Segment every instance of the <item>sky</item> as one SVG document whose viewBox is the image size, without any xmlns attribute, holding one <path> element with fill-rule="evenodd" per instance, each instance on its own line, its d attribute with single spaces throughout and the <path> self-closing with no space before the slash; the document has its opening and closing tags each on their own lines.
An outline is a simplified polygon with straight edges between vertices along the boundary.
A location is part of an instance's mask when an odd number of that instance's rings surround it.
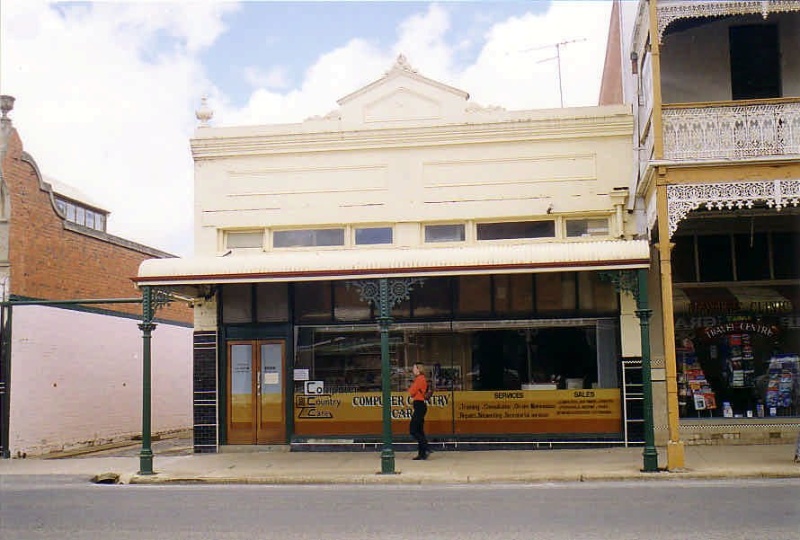
<svg viewBox="0 0 800 540">
<path fill-rule="evenodd" d="M 402 52 L 410 65 L 422 75 L 468 92 L 472 102 L 515 110 L 597 105 L 611 8 L 611 0 L 424 2 L 293 1 L 47 2 L 36 0 L 1 0 L 0 5 L 0 93 L 16 97 L 15 109 L 9 115 L 43 174 L 82 191 L 90 201 L 111 212 L 107 227 L 109 233 L 181 256 L 193 255 L 193 164 L 189 142 L 198 124 L 194 114 L 204 96 L 214 112 L 212 126 L 293 123 L 337 109 L 337 100 L 383 76 Z M 570 42 L 560 47 L 561 93 L 555 43 Z"/>
</svg>

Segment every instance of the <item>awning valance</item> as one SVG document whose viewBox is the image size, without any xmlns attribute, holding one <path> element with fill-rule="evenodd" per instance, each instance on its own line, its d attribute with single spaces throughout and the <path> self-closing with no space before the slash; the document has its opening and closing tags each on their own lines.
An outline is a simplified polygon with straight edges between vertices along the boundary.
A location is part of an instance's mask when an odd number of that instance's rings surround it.
<svg viewBox="0 0 800 540">
<path fill-rule="evenodd" d="M 192 285 L 226 283 L 275 282 L 422 276 L 598 270 L 647 268 L 650 264 L 649 246 L 646 240 L 589 241 L 418 248 L 393 248 L 285 251 L 254 254 L 237 254 L 215 257 L 198 257 L 146 260 L 140 266 L 138 276 L 133 280 L 140 285 Z"/>
</svg>

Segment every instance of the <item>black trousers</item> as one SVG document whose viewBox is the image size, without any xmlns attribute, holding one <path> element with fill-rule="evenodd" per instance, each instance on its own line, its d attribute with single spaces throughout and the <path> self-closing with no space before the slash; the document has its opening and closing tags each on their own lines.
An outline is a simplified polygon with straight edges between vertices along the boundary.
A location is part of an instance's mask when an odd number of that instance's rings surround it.
<svg viewBox="0 0 800 540">
<path fill-rule="evenodd" d="M 424 421 L 427 410 L 427 404 L 423 401 L 415 400 L 413 403 L 413 411 L 410 423 L 410 435 L 418 442 L 418 455 L 423 456 L 428 452 L 428 443 L 424 431 Z"/>
</svg>

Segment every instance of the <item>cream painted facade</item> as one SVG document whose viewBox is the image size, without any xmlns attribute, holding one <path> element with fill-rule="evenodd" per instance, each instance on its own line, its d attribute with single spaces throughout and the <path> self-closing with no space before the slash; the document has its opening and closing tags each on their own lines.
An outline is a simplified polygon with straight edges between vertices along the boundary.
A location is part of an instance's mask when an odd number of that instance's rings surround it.
<svg viewBox="0 0 800 540">
<path fill-rule="evenodd" d="M 772 413 L 757 384 L 732 378 L 735 368 L 720 366 L 742 332 L 728 331 L 723 346 L 701 338 L 717 325 L 739 323 L 776 325 L 781 336 L 770 343 L 746 331 L 747 339 L 763 341 L 749 376 L 772 377 L 769 346 L 775 359 L 800 352 L 796 323 L 800 278 L 792 254 L 800 251 L 800 224 L 797 207 L 800 199 L 800 71 L 792 53 L 800 47 L 800 2 L 650 0 L 623 4 L 620 16 L 623 38 L 623 87 L 626 102 L 634 103 L 636 170 L 630 185 L 632 200 L 654 248 L 653 277 L 660 290 L 654 301 L 653 338 L 654 368 L 663 372 L 664 382 L 656 390 L 656 428 L 659 441 L 666 444 L 670 470 L 684 467 L 683 445 L 779 441 L 794 437 L 799 426 L 796 413 Z M 680 390 L 688 389 L 687 370 L 681 364 L 697 354 L 717 396 L 716 408 L 695 411 Z M 722 413 L 725 400 L 732 404 L 730 415 Z M 717 241 L 721 251 L 708 252 L 710 243 Z"/>
<path fill-rule="evenodd" d="M 610 219 L 609 238 L 632 238 L 637 231 L 623 209 L 627 196 L 623 188 L 631 174 L 631 163 L 618 157 L 628 153 L 631 118 L 628 106 L 538 111 L 508 111 L 471 105 L 464 93 L 426 79 L 398 64 L 378 83 L 341 100 L 341 110 L 294 125 L 199 129 L 192 143 L 196 164 L 196 255 L 221 255 L 226 252 L 225 233 L 238 230 L 265 230 L 264 251 L 271 251 L 270 231 L 295 228 L 382 225 L 396 226 L 395 248 L 424 246 L 423 223 L 475 223 L 549 217 L 556 219 L 557 240 L 565 239 L 565 220 L 573 217 Z M 469 226 L 466 243 L 475 243 L 473 226 Z M 349 234 L 346 248 L 354 247 Z"/>
<path fill-rule="evenodd" d="M 628 105 L 514 112 L 473 104 L 466 93 L 418 74 L 402 56 L 381 79 L 339 100 L 338 110 L 296 124 L 225 127 L 210 127 L 211 111 L 206 105 L 198 113 L 200 125 L 191 142 L 195 165 L 195 254 L 191 258 L 143 262 L 137 279 L 139 286 L 166 288 L 195 298 L 195 380 L 201 371 L 209 386 L 195 390 L 194 407 L 206 420 L 195 426 L 196 452 L 215 451 L 224 444 L 263 444 L 261 434 L 237 432 L 237 373 L 251 373 L 246 355 L 235 370 L 236 354 L 286 355 L 280 376 L 268 376 L 286 411 L 285 432 L 278 426 L 272 442 L 291 442 L 311 435 L 378 435 L 348 413 L 323 411 L 346 418 L 337 432 L 320 430 L 305 423 L 301 385 L 318 367 L 303 365 L 307 332 L 330 333 L 326 342 L 345 341 L 350 332 L 374 333 L 374 320 L 360 308 L 350 288 L 354 280 L 385 278 L 415 287 L 393 316 L 406 346 L 392 362 L 409 362 L 409 346 L 428 347 L 424 361 L 434 363 L 443 333 L 452 336 L 451 357 L 464 356 L 463 364 L 443 367 L 442 372 L 462 378 L 449 386 L 457 401 L 461 392 L 497 389 L 480 380 L 479 365 L 469 358 L 469 338 L 474 352 L 482 340 L 527 338 L 529 351 L 534 336 L 548 329 L 580 328 L 599 359 L 578 388 L 609 390 L 618 397 L 612 417 L 623 417 L 618 360 L 642 355 L 635 299 L 625 291 L 617 297 L 610 285 L 601 283 L 599 273 L 633 270 L 649 267 L 650 247 L 639 236 L 628 187 L 635 170 L 629 154 L 634 118 Z M 514 316 L 501 315 L 500 302 L 508 300 L 507 278 L 538 290 Z M 527 365 L 505 370 L 517 390 L 552 386 L 535 384 L 529 353 Z M 436 282 L 452 289 L 452 308 L 429 307 Z M 334 304 L 321 312 L 302 311 L 319 299 L 303 296 L 312 288 Z M 487 433 L 465 423 L 462 431 L 440 433 L 443 440 Z M 623 426 L 620 420 L 602 436 L 621 444 Z M 364 230 L 387 235 L 376 242 L 358 240 Z M 330 401 L 348 400 L 351 390 L 332 393 Z M 341 384 L 359 384 L 368 401 L 368 382 L 353 383 L 343 375 Z M 562 308 L 543 308 L 547 295 Z M 588 420 L 573 432 L 593 431 Z M 562 433 L 569 433 L 569 423 L 554 423 Z M 470 285 L 492 287 L 475 294 Z M 485 300 L 488 312 L 472 306 Z M 348 365 L 358 365 L 359 357 L 350 357 Z M 324 383 L 330 389 L 336 376 Z"/>
</svg>

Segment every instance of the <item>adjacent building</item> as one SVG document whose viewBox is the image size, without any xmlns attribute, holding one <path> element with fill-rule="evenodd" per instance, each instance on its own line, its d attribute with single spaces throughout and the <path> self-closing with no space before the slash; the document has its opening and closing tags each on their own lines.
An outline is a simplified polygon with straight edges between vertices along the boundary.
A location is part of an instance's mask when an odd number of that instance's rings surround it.
<svg viewBox="0 0 800 540">
<path fill-rule="evenodd" d="M 142 396 L 142 335 L 137 326 L 141 318 L 141 304 L 20 305 L 5 305 L 0 318 L 0 454 L 4 457 L 34 455 L 128 439 L 141 432 Z M 23 149 L 22 141 L 9 116 L 15 102 L 11 96 L 0 96 L 2 113 L 0 143 L 0 289 L 3 302 L 134 298 L 140 295 L 131 282 L 142 260 L 173 256 L 107 233 L 108 211 L 73 188 L 42 175 L 34 158 Z M 190 310 L 183 304 L 174 304 L 159 312 L 153 347 L 153 431 L 160 432 L 190 429 L 191 345 Z"/>
<path fill-rule="evenodd" d="M 800 66 L 795 55 L 800 48 L 800 1 L 680 1 L 652 0 L 639 2 L 635 10 L 616 2 L 614 26 L 621 29 L 621 40 L 609 40 L 609 58 L 619 58 L 618 64 L 606 70 L 606 98 L 613 103 L 615 81 L 621 81 L 625 103 L 633 103 L 636 169 L 630 185 L 631 197 L 657 254 L 652 260 L 661 289 L 654 340 L 657 358 L 655 378 L 665 380 L 662 406 L 657 408 L 660 432 L 667 440 L 669 468 L 683 467 L 683 445 L 725 442 L 782 442 L 794 437 L 800 425 L 800 165 Z"/>
<path fill-rule="evenodd" d="M 198 113 L 201 124 L 191 141 L 195 165 L 195 255 L 180 259 L 152 259 L 140 265 L 138 286 L 169 290 L 194 298 L 194 432 L 196 452 L 215 452 L 225 445 L 291 444 L 295 448 L 321 444 L 359 446 L 375 444 L 381 436 L 381 354 L 374 299 L 376 280 L 388 279 L 391 310 L 390 346 L 393 432 L 407 435 L 410 406 L 406 393 L 413 362 L 428 365 L 436 388 L 426 423 L 431 438 L 443 444 L 487 444 L 501 441 L 537 445 L 641 442 L 641 405 L 625 403 L 623 360 L 630 359 L 635 372 L 641 354 L 639 323 L 632 294 L 618 292 L 610 277 L 651 266 L 650 244 L 638 237 L 630 190 L 633 117 L 628 106 L 512 111 L 473 104 L 466 92 L 418 74 L 401 55 L 385 76 L 339 100 L 338 110 L 294 124 L 210 128 L 211 111 L 205 105 Z"/>
</svg>

